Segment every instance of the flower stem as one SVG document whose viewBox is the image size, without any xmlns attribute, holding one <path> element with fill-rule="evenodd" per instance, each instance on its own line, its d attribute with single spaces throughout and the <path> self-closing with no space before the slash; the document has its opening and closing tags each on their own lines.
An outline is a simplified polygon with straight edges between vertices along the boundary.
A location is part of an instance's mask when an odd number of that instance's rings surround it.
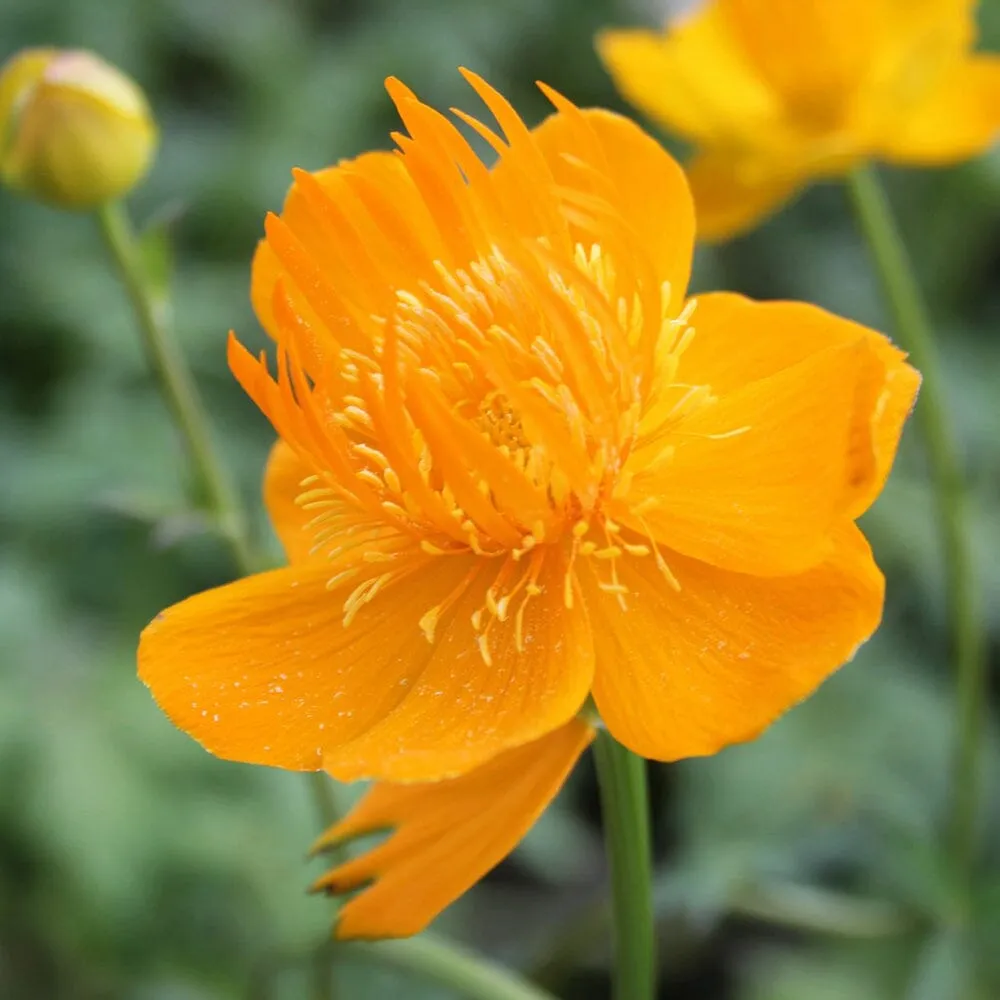
<svg viewBox="0 0 1000 1000">
<path fill-rule="evenodd" d="M 952 769 L 952 799 L 948 846 L 958 875 L 967 882 L 975 855 L 981 755 L 984 720 L 986 675 L 982 626 L 966 509 L 965 486 L 950 421 L 940 360 L 923 298 L 887 199 L 874 171 L 860 167 L 849 177 L 848 186 L 857 218 L 877 269 L 900 342 L 922 374 L 923 382 L 916 409 L 934 488 L 949 605 L 952 650 L 957 687 L 956 741 Z"/>
<path fill-rule="evenodd" d="M 207 414 L 190 370 L 171 331 L 166 306 L 156 293 L 142 258 L 132 225 L 124 207 L 118 203 L 108 203 L 97 210 L 99 226 L 107 248 L 132 305 L 148 361 L 183 441 L 196 477 L 199 499 L 205 504 L 228 547 L 239 574 L 248 575 L 260 568 L 246 535 L 246 520 L 225 469 L 212 444 Z M 329 778 L 322 771 L 306 775 L 319 820 L 325 825 L 333 824 L 338 813 Z M 333 1000 L 333 985 L 325 987 L 324 997 Z"/>
<path fill-rule="evenodd" d="M 197 480 L 198 491 L 228 546 L 240 573 L 247 574 L 255 569 L 246 536 L 245 521 L 228 478 L 213 448 L 206 413 L 191 374 L 170 331 L 165 309 L 155 293 L 142 260 L 132 225 L 123 205 L 111 202 L 98 209 L 97 216 L 103 238 L 133 307 L 146 354 L 163 396 L 181 435 Z"/>
<path fill-rule="evenodd" d="M 364 961 L 410 973 L 432 983 L 445 987 L 470 1000 L 555 1000 L 550 994 L 511 973 L 460 948 L 426 934 L 409 939 L 385 941 L 369 944 L 334 942 L 334 956 L 345 961 Z"/>
<path fill-rule="evenodd" d="M 315 810 L 317 818 L 324 828 L 331 826 L 340 819 L 344 811 L 341 806 L 337 793 L 337 787 L 332 779 L 323 771 L 316 771 L 305 774 L 311 785 Z"/>
<path fill-rule="evenodd" d="M 655 994 L 656 967 L 652 894 L 652 873 L 648 798 L 644 761 L 616 741 L 606 729 L 598 732 L 594 749 L 606 842 L 611 873 L 614 933 L 614 1000 L 652 1000 Z"/>
</svg>

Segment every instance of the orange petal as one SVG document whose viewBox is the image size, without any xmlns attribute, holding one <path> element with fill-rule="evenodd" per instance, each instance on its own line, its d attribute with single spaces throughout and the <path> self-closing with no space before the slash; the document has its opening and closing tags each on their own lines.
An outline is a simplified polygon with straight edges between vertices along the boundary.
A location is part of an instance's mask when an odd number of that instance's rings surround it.
<svg viewBox="0 0 1000 1000">
<path fill-rule="evenodd" d="M 681 589 L 677 593 L 665 587 L 653 559 L 622 559 L 618 573 L 629 590 L 626 612 L 591 583 L 586 595 L 600 663 L 593 692 L 602 717 L 615 737 L 642 756 L 664 760 L 711 754 L 730 744 L 752 739 L 787 709 L 808 695 L 871 635 L 880 621 L 884 581 L 859 530 L 852 524 L 837 531 L 834 552 L 825 563 L 798 576 L 763 579 L 722 571 L 674 554 L 666 557 Z"/>
<path fill-rule="evenodd" d="M 316 335 L 304 358 L 307 371 L 316 373 L 324 361 L 335 357 L 342 337 L 357 338 L 353 328 L 373 314 L 384 315 L 397 287 L 414 287 L 419 279 L 432 273 L 432 261 L 441 251 L 434 224 L 399 156 L 379 150 L 314 173 L 297 172 L 281 213 L 282 222 L 323 280 L 327 308 L 321 313 L 310 300 L 315 292 L 302 272 L 284 263 L 272 237 L 259 243 L 252 268 L 251 297 L 258 319 L 271 336 L 280 340 L 273 307 L 275 285 L 283 279 L 295 313 L 303 318 Z"/>
<path fill-rule="evenodd" d="M 486 634 L 487 663 L 476 643 L 469 620 L 488 603 L 487 587 L 494 583 L 494 574 L 485 572 L 457 598 L 439 627 L 432 651 L 424 656 L 426 664 L 406 698 L 387 717 L 358 740 L 327 753 L 323 763 L 327 771 L 343 782 L 368 777 L 397 782 L 430 781 L 461 774 L 504 750 L 533 740 L 563 725 L 579 711 L 590 690 L 595 664 L 589 625 L 582 608 L 566 609 L 564 589 L 567 568 L 555 553 L 547 553 L 536 583 L 541 592 L 527 599 L 523 595 L 512 602 L 505 620 L 493 619 Z M 437 602 L 426 600 L 426 608 Z"/>
<path fill-rule="evenodd" d="M 600 109 L 570 110 L 567 102 L 560 101 L 560 110 L 540 124 L 533 133 L 559 187 L 604 199 L 622 219 L 631 245 L 626 254 L 642 253 L 651 266 L 658 306 L 659 283 L 670 282 L 675 312 L 683 301 L 690 275 L 694 237 L 694 214 L 688 184 L 680 165 L 651 137 L 627 118 Z M 587 246 L 595 242 L 611 253 L 617 266 L 627 267 L 627 254 L 614 255 L 614 245 L 622 239 L 618 233 L 604 239 L 599 218 L 594 232 L 577 232 L 575 239 Z M 546 89 L 547 94 L 559 100 L 557 95 Z"/>
<path fill-rule="evenodd" d="M 631 512 L 617 512 L 626 524 L 687 555 L 730 570 L 764 576 L 778 576 L 801 571 L 820 562 L 829 552 L 829 533 L 836 519 L 843 515 L 844 494 L 852 474 L 850 459 L 858 390 L 874 358 L 866 336 L 859 336 L 853 341 L 825 349 L 788 368 L 708 402 L 654 436 L 631 456 L 625 471 L 633 471 Z M 756 336 L 756 325 L 744 331 L 744 336 Z"/>
<path fill-rule="evenodd" d="M 688 175 L 695 204 L 698 238 L 708 242 L 721 242 L 745 233 L 793 199 L 810 178 L 810 171 L 788 158 L 776 159 L 759 157 L 747 158 L 728 149 L 712 150 L 699 153 L 688 165 Z"/>
<path fill-rule="evenodd" d="M 315 533 L 310 531 L 307 526 L 315 518 L 315 511 L 303 509 L 297 498 L 308 488 L 304 483 L 313 473 L 313 468 L 303 460 L 293 448 L 279 438 L 272 448 L 265 468 L 263 489 L 264 499 L 272 524 L 290 562 L 295 563 L 307 560 L 314 543 Z"/>
<path fill-rule="evenodd" d="M 752 382 L 771 377 L 825 350 L 867 338 L 882 344 L 895 355 L 903 357 L 884 336 L 868 328 L 809 304 L 778 301 L 757 301 L 735 293 L 720 292 L 699 295 L 690 321 L 696 332 L 681 359 L 678 377 L 682 382 L 709 385 L 715 395 L 725 396 Z"/>
<path fill-rule="evenodd" d="M 250 577 L 192 597 L 158 615 L 142 634 L 138 653 L 139 673 L 167 715 L 217 757 L 300 770 L 320 769 L 323 755 L 364 732 L 394 709 L 417 679 L 435 651 L 417 624 L 428 608 L 445 598 L 466 576 L 472 563 L 459 557 L 434 560 L 418 556 L 399 559 L 412 573 L 362 608 L 349 628 L 344 626 L 344 602 L 358 581 L 357 577 L 328 590 L 326 585 L 336 568 L 325 562 L 304 564 Z"/>
<path fill-rule="evenodd" d="M 279 340 L 279 331 L 273 308 L 275 286 L 283 277 L 287 293 L 292 296 L 296 312 L 303 317 L 312 329 L 319 331 L 323 329 L 323 325 L 303 295 L 288 278 L 283 266 L 265 239 L 258 243 L 251 267 L 251 301 L 260 324 L 273 339 Z M 281 214 L 296 220 L 301 226 L 305 213 L 302 198 L 294 182 L 287 194 Z M 315 356 L 321 356 L 325 345 L 328 352 L 332 350 L 331 345 L 315 344 Z M 322 180 L 329 176 L 335 168 L 328 168 L 315 175 Z M 316 370 L 316 366 L 310 366 L 310 370 Z"/>
<path fill-rule="evenodd" d="M 679 19 L 663 33 L 641 30 L 607 31 L 597 37 L 597 50 L 616 85 L 626 99 L 654 120 L 692 141 L 730 144 L 760 141 L 761 132 L 772 129 L 780 120 L 782 111 L 778 98 L 746 56 L 719 3 L 704 3 L 692 17 Z"/>
<path fill-rule="evenodd" d="M 390 838 L 360 857 L 335 868 L 316 883 L 315 888 L 339 894 L 372 883 L 340 910 L 336 933 L 339 938 L 403 937 L 420 932 L 444 909 L 500 862 L 516 845 L 555 796 L 594 735 L 592 728 L 575 718 L 560 729 L 532 743 L 505 752 L 459 778 L 430 784 L 409 785 L 377 784 L 344 820 L 336 824 L 321 838 L 316 848 L 324 849 L 362 835 L 392 829 Z"/>
<path fill-rule="evenodd" d="M 881 130 L 879 147 L 881 154 L 888 160 L 905 164 L 947 164 L 977 156 L 992 146 L 1000 136 L 1000 57 L 989 55 L 971 57 L 959 63 L 932 92 L 927 99 L 893 122 L 893 128 Z"/>
<path fill-rule="evenodd" d="M 848 476 L 852 495 L 846 501 L 849 515 L 856 518 L 878 495 L 890 470 L 906 417 L 911 411 L 921 376 L 905 362 L 906 355 L 879 333 L 808 304 L 791 302 L 757 302 L 731 293 L 716 293 L 699 296 L 692 320 L 697 332 L 682 358 L 679 376 L 682 382 L 709 385 L 716 395 L 723 396 L 750 382 L 769 377 L 831 347 L 865 339 L 872 350 L 874 363 L 867 368 L 863 387 L 868 395 L 857 400 L 854 434 L 855 466 Z"/>
<path fill-rule="evenodd" d="M 536 579 L 543 592 L 531 598 L 520 617 L 515 606 L 506 622 L 494 621 L 488 633 L 491 662 L 486 664 L 469 618 L 486 604 L 491 577 L 476 556 L 430 556 L 403 553 L 372 564 L 348 552 L 338 562 L 314 561 L 250 578 L 189 598 L 158 616 L 143 633 L 139 651 L 140 674 L 172 721 L 222 758 L 302 770 L 326 767 L 340 779 L 437 780 L 469 770 L 504 749 L 530 741 L 562 725 L 576 714 L 588 693 L 593 675 L 593 652 L 585 614 L 567 612 L 563 602 L 564 567 L 555 565 Z M 390 581 L 345 624 L 345 606 L 360 584 L 385 572 L 401 574 Z M 367 568 L 328 588 L 332 574 L 360 565 Z M 375 553 L 381 539 L 360 538 L 360 553 Z M 428 625 L 428 615 L 438 618 L 436 630 Z"/>
</svg>

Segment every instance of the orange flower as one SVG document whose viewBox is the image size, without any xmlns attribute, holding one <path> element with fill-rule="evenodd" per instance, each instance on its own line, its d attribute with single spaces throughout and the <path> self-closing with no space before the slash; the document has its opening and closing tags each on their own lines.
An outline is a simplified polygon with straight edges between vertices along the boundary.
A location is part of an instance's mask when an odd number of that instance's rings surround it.
<svg viewBox="0 0 1000 1000">
<path fill-rule="evenodd" d="M 277 377 L 232 338 L 230 367 L 280 435 L 265 476 L 265 500 L 291 564 L 191 598 L 158 616 L 141 637 L 139 669 L 167 714 L 213 753 L 230 759 L 384 782 L 328 840 L 396 825 L 388 843 L 323 880 L 336 889 L 382 879 L 343 909 L 341 934 L 380 935 L 415 932 L 505 854 L 553 795 L 593 733 L 578 717 L 590 696 L 614 736 L 637 753 L 663 761 L 709 753 L 755 735 L 833 672 L 878 625 L 883 580 L 854 521 L 879 494 L 920 379 L 885 337 L 808 305 L 754 302 L 728 293 L 685 299 L 694 239 L 693 207 L 683 173 L 661 147 L 628 120 L 604 111 L 579 109 L 545 87 L 557 112 L 530 132 L 498 92 L 466 73 L 505 136 L 458 112 L 498 152 L 496 167 L 486 168 L 455 127 L 393 79 L 387 85 L 408 130 L 395 153 L 372 153 L 315 174 L 298 171 L 281 217 L 270 215 L 254 265 L 252 299 L 277 348 Z"/>
<path fill-rule="evenodd" d="M 947 164 L 970 158 L 986 150 L 1000 134 L 1000 57 L 972 53 L 976 33 L 974 0 L 706 0 L 690 15 L 668 25 L 663 33 L 644 30 L 607 31 L 598 37 L 598 50 L 624 96 L 651 117 L 695 144 L 699 151 L 689 169 L 701 238 L 725 239 L 755 225 L 813 179 L 841 175 L 861 162 L 875 157 L 899 164 Z"/>
</svg>

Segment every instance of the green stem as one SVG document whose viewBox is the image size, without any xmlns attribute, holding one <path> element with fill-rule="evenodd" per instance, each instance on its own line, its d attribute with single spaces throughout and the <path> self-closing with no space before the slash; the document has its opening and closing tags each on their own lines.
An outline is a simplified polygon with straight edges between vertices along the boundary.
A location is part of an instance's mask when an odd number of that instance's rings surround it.
<svg viewBox="0 0 1000 1000">
<path fill-rule="evenodd" d="M 118 203 L 107 203 L 96 212 L 102 236 L 132 305 L 150 366 L 185 445 L 197 482 L 199 498 L 205 504 L 228 547 L 239 574 L 248 575 L 259 568 L 246 535 L 246 521 L 224 467 L 212 445 L 207 414 L 190 370 L 169 327 L 165 305 L 157 296 L 149 279 L 131 223 L 124 207 Z M 324 825 L 331 825 L 339 814 L 329 779 L 321 771 L 307 776 L 318 817 Z M 332 1000 L 335 986 L 325 980 L 322 998 Z"/>
<path fill-rule="evenodd" d="M 311 1000 L 334 1000 L 337 994 L 336 969 L 328 962 L 323 960 L 323 956 L 317 956 L 310 971 L 311 975 Z"/>
<path fill-rule="evenodd" d="M 656 967 L 653 917 L 650 821 L 644 760 L 622 746 L 604 729 L 598 733 L 594 748 L 605 836 L 611 873 L 614 934 L 614 1000 L 652 1000 L 655 993 Z"/>
<path fill-rule="evenodd" d="M 502 968 L 475 956 L 470 952 L 427 935 L 411 938 L 369 944 L 351 943 L 334 943 L 334 955 L 345 962 L 360 961 L 413 974 L 427 981 L 452 990 L 469 1000 L 555 1000 L 551 995 Z"/>
<path fill-rule="evenodd" d="M 916 924 L 916 918 L 902 907 L 884 900 L 862 898 L 807 884 L 751 881 L 734 887 L 725 901 L 725 912 L 780 928 L 843 939 L 874 940 L 901 935 L 912 930 Z M 540 957 L 531 970 L 531 979 L 558 993 L 558 988 L 580 964 L 581 956 L 591 954 L 607 934 L 611 921 L 611 908 L 608 900 L 601 898 L 578 910 L 574 917 L 559 927 L 552 939 L 539 948 Z M 675 934 L 680 929 L 682 938 L 700 940 L 703 929 L 684 892 L 678 890 L 673 876 L 661 877 L 654 882 L 653 896 L 656 925 L 661 928 L 671 927 Z"/>
<path fill-rule="evenodd" d="M 331 778 L 323 771 L 314 771 L 306 775 L 312 787 L 312 791 L 317 817 L 324 828 L 331 826 L 344 814 L 337 796 L 337 788 Z"/>
<path fill-rule="evenodd" d="M 877 176 L 868 168 L 860 168 L 849 177 L 848 185 L 857 218 L 875 263 L 899 341 L 924 376 L 916 411 L 925 445 L 935 496 L 945 568 L 957 696 L 956 742 L 953 763 L 953 798 L 948 836 L 950 852 L 960 877 L 967 880 L 974 860 L 980 783 L 980 761 L 984 722 L 986 672 L 982 629 L 966 508 L 965 487 L 949 416 L 941 364 L 925 304 L 908 254 Z"/>
<path fill-rule="evenodd" d="M 164 308 L 152 288 L 142 261 L 134 231 L 124 207 L 118 203 L 108 203 L 98 210 L 97 215 L 102 235 L 133 307 L 146 354 L 163 396 L 181 435 L 197 480 L 198 491 L 230 549 L 241 575 L 253 572 L 254 566 L 245 531 L 245 522 L 228 479 L 212 445 L 207 416 L 190 371 L 169 329 Z"/>
</svg>

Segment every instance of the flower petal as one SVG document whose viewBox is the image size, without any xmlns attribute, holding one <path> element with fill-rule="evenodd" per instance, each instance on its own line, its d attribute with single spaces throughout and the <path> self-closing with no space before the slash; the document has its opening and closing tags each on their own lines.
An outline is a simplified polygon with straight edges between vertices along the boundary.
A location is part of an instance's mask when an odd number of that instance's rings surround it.
<svg viewBox="0 0 1000 1000">
<path fill-rule="evenodd" d="M 757 0 L 718 0 L 716 4 L 748 57 L 757 70 L 785 99 L 788 106 L 804 118 L 831 125 L 836 122 L 838 109 L 847 103 L 853 90 L 860 84 L 883 38 L 886 25 L 885 14 L 878 0 Z"/>
<path fill-rule="evenodd" d="M 678 593 L 665 587 L 653 559 L 621 559 L 620 578 L 629 589 L 626 612 L 591 584 L 587 594 L 599 664 L 593 692 L 602 717 L 615 737 L 642 756 L 664 760 L 711 754 L 732 743 L 752 739 L 783 712 L 809 694 L 854 653 L 879 625 L 883 600 L 883 578 L 860 531 L 852 523 L 837 531 L 834 552 L 825 563 L 798 576 L 764 579 L 721 571 L 678 555 L 666 556 L 680 586 Z"/>
<path fill-rule="evenodd" d="M 676 21 L 663 33 L 641 30 L 606 31 L 597 36 L 597 50 L 623 97 L 655 120 L 692 141 L 741 145 L 779 121 L 782 112 L 776 95 L 745 55 L 719 3 L 705 3 L 693 16 Z"/>
<path fill-rule="evenodd" d="M 859 335 L 855 340 L 820 351 L 797 364 L 710 401 L 641 441 L 625 469 L 634 472 L 631 489 L 632 504 L 615 514 L 625 524 L 671 548 L 725 569 L 765 576 L 797 573 L 820 562 L 829 552 L 829 531 L 843 511 L 844 497 L 853 473 L 852 446 L 859 387 L 869 383 L 870 366 L 877 363 L 867 337 Z"/>
<path fill-rule="evenodd" d="M 535 582 L 541 593 L 526 599 L 523 612 L 512 605 L 505 621 L 494 617 L 486 634 L 489 662 L 485 661 L 468 622 L 488 604 L 492 573 L 485 572 L 456 599 L 419 677 L 410 687 L 410 694 L 380 723 L 356 741 L 327 753 L 324 768 L 342 782 L 371 777 L 394 782 L 431 781 L 463 773 L 507 748 L 529 742 L 561 726 L 579 711 L 589 692 L 593 678 L 594 656 L 589 624 L 583 608 L 567 609 L 564 592 L 566 565 L 555 553 L 549 553 Z"/>
<path fill-rule="evenodd" d="M 715 395 L 725 396 L 750 383 L 770 377 L 830 348 L 855 342 L 866 337 L 885 344 L 889 350 L 899 354 L 883 336 L 868 328 L 809 304 L 779 301 L 757 301 L 736 293 L 719 292 L 699 295 L 690 321 L 696 332 L 680 362 L 679 377 L 685 383 L 709 385 Z"/>
<path fill-rule="evenodd" d="M 640 251 L 651 265 L 656 283 L 670 282 L 674 314 L 683 301 L 689 281 L 694 241 L 694 210 L 687 180 L 680 166 L 663 147 L 628 118 L 600 109 L 577 110 L 560 101 L 560 110 L 541 123 L 533 133 L 559 187 L 606 201 L 609 211 L 621 216 L 627 230 L 628 246 L 615 258 L 614 247 L 621 242 L 621 233 L 602 234 L 599 217 L 594 231 L 576 236 L 586 246 L 595 241 L 614 257 L 617 266 L 626 267 L 628 256 Z"/>
<path fill-rule="evenodd" d="M 290 563 L 307 561 L 314 543 L 314 535 L 307 527 L 315 516 L 315 511 L 305 510 L 297 500 L 305 489 L 304 481 L 314 473 L 312 467 L 303 460 L 294 449 L 280 438 L 272 447 L 265 469 L 263 491 L 265 504 L 275 531 Z"/>
<path fill-rule="evenodd" d="M 328 562 L 310 563 L 252 576 L 194 596 L 159 614 L 141 635 L 138 672 L 168 716 L 213 754 L 228 759 L 300 770 L 320 769 L 324 753 L 364 732 L 396 707 L 435 651 L 417 624 L 427 609 L 443 599 L 462 581 L 471 563 L 460 558 L 434 560 L 420 555 L 407 559 L 410 575 L 361 609 L 349 627 L 344 627 L 344 604 L 357 580 L 327 589 L 327 582 L 336 571 Z"/>
<path fill-rule="evenodd" d="M 377 784 L 351 813 L 322 836 L 316 849 L 327 849 L 364 834 L 394 830 L 387 840 L 361 856 L 336 867 L 315 883 L 315 889 L 338 894 L 371 884 L 341 908 L 336 933 L 339 938 L 376 938 L 408 936 L 420 932 L 443 910 L 495 866 L 514 848 L 560 789 L 578 759 L 594 737 L 590 726 L 575 718 L 558 730 L 532 743 L 506 751 L 472 771 L 449 781 L 415 785 Z"/>
<path fill-rule="evenodd" d="M 887 160 L 907 164 L 946 164 L 977 156 L 992 146 L 1000 136 L 1000 57 L 991 55 L 972 56 L 955 66 L 929 96 L 909 113 L 894 120 L 892 129 L 883 129 L 880 135 L 880 152 Z"/>
<path fill-rule="evenodd" d="M 904 423 L 911 410 L 921 377 L 905 360 L 906 356 L 882 334 L 809 304 L 790 302 L 757 302 L 731 292 L 699 295 L 692 320 L 697 332 L 683 356 L 679 377 L 686 383 L 709 385 L 715 395 L 724 396 L 749 383 L 775 375 L 826 349 L 864 339 L 874 352 L 856 404 L 853 437 L 853 469 L 847 474 L 852 496 L 847 500 L 850 517 L 858 517 L 879 494 L 892 465 Z"/>
<path fill-rule="evenodd" d="M 710 149 L 695 156 L 688 165 L 688 175 L 695 204 L 698 238 L 707 242 L 721 242 L 743 234 L 793 199 L 811 178 L 811 172 L 790 158 L 774 159 L 756 156 L 750 157 L 724 149 Z"/>
<path fill-rule="evenodd" d="M 379 150 L 313 173 L 296 171 L 280 217 L 284 224 L 280 235 L 269 229 L 268 239 L 259 243 L 252 268 L 251 297 L 259 321 L 275 340 L 281 339 L 273 307 L 275 289 L 280 280 L 294 310 L 313 333 L 313 341 L 305 351 L 304 364 L 311 374 L 321 369 L 323 362 L 336 359 L 345 338 L 350 345 L 371 315 L 384 315 L 391 310 L 396 287 L 414 287 L 417 281 L 432 274 L 432 261 L 442 252 L 433 221 L 399 155 Z"/>
<path fill-rule="evenodd" d="M 345 623 L 345 607 L 357 597 L 360 576 L 327 588 L 337 562 L 312 562 L 248 578 L 189 598 L 158 616 L 141 635 L 138 672 L 173 722 L 222 758 L 300 770 L 327 769 L 342 780 L 434 781 L 469 770 L 503 750 L 535 739 L 572 719 L 588 694 L 593 674 L 593 651 L 585 613 L 569 614 L 563 603 L 564 566 L 556 566 L 536 579 L 543 592 L 531 599 L 519 619 L 522 650 L 516 648 L 515 614 L 506 622 L 495 621 L 488 634 L 492 658 L 487 666 L 469 618 L 487 603 L 487 588 L 493 581 L 477 556 L 428 557 L 419 552 L 372 564 L 371 580 L 384 568 L 399 574 Z M 436 631 L 427 624 L 429 613 L 438 619 Z M 362 547 L 377 552 L 377 541 Z"/>
</svg>

